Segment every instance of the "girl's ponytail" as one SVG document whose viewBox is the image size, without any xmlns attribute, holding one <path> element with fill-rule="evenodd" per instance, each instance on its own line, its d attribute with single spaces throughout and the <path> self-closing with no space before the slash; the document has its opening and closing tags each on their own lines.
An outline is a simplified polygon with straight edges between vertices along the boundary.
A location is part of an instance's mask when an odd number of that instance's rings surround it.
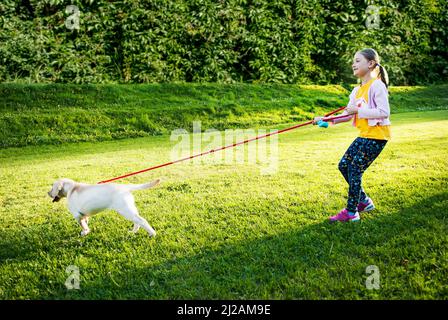
<svg viewBox="0 0 448 320">
<path fill-rule="evenodd" d="M 377 64 L 377 65 L 379 69 L 379 77 L 385 85 L 387 89 L 389 84 L 389 79 L 388 74 L 386 70 L 383 66 L 378 63 Z"/>
</svg>

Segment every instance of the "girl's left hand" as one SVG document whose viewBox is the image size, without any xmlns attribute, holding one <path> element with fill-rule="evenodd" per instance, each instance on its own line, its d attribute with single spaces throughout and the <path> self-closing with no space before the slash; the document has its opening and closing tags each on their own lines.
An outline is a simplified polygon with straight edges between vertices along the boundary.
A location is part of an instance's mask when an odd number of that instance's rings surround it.
<svg viewBox="0 0 448 320">
<path fill-rule="evenodd" d="M 323 119 L 323 117 L 315 117 L 313 120 L 313 125 L 316 125 L 319 121 Z"/>
<path fill-rule="evenodd" d="M 358 112 L 358 106 L 356 105 L 348 105 L 345 109 L 345 111 L 349 114 L 354 114 Z"/>
</svg>

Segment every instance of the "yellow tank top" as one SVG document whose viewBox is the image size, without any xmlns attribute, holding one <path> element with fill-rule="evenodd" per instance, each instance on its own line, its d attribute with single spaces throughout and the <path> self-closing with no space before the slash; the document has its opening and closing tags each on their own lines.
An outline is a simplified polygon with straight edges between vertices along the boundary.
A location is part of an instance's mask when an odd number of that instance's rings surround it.
<svg viewBox="0 0 448 320">
<path fill-rule="evenodd" d="M 356 126 L 360 131 L 359 137 L 367 138 L 384 140 L 388 140 L 391 138 L 390 129 L 390 125 L 382 126 L 378 125 L 374 126 L 368 126 L 368 119 L 362 119 L 358 118 L 358 114 L 355 115 Z M 364 98 L 365 101 L 368 102 L 368 92 L 371 85 L 375 79 L 373 78 L 366 83 L 360 86 L 356 94 L 355 98 L 357 99 Z"/>
</svg>

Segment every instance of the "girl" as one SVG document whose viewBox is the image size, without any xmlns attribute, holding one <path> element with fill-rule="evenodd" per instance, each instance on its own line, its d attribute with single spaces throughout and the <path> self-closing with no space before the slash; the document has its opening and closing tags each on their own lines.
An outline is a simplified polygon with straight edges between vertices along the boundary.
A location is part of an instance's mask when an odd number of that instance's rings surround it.
<svg viewBox="0 0 448 320">
<path fill-rule="evenodd" d="M 366 194 L 361 185 L 363 173 L 377 157 L 381 152 L 391 137 L 390 130 L 391 123 L 389 119 L 390 111 L 388 100 L 388 76 L 386 70 L 380 64 L 379 56 L 374 49 L 367 48 L 356 53 L 352 64 L 353 74 L 361 80 L 361 85 L 354 88 L 349 97 L 349 102 L 342 115 L 348 116 L 330 121 L 333 125 L 353 119 L 353 123 L 360 131 L 359 135 L 353 142 L 343 156 L 339 163 L 339 169 L 349 186 L 347 206 L 336 215 L 329 218 L 330 222 L 343 221 L 360 221 L 359 213 L 373 210 L 375 207 L 372 200 Z M 312 123 L 316 124 L 323 117 L 316 117 Z"/>
</svg>

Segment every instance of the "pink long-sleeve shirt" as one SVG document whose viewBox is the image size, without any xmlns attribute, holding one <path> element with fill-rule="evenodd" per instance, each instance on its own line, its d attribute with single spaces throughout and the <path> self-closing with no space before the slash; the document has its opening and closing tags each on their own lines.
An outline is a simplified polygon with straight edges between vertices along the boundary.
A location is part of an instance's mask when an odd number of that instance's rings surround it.
<svg viewBox="0 0 448 320">
<path fill-rule="evenodd" d="M 374 126 L 378 125 L 383 126 L 391 124 L 390 118 L 390 108 L 388 98 L 388 90 L 385 85 L 380 79 L 375 79 L 371 85 L 368 92 L 368 99 L 367 103 L 362 105 L 358 110 L 358 117 L 361 118 L 368 119 L 368 126 Z M 341 115 L 347 114 L 347 116 L 330 121 L 334 124 L 345 122 L 353 119 L 352 125 L 356 127 L 355 118 L 355 114 L 348 115 L 345 110 Z M 357 105 L 356 94 L 360 87 L 361 86 L 357 86 L 352 91 L 349 97 L 349 101 L 348 105 Z"/>
</svg>

